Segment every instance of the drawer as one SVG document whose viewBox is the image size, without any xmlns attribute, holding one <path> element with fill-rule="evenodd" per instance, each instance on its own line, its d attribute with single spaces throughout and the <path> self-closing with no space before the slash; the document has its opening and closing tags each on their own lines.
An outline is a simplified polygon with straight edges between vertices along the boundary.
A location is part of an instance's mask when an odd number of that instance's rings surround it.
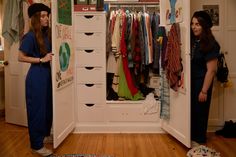
<svg viewBox="0 0 236 157">
<path fill-rule="evenodd" d="M 91 103 L 89 104 L 98 103 L 103 103 L 103 105 L 105 104 L 106 100 L 106 89 L 105 84 L 77 84 L 77 98 L 79 103 Z"/>
<path fill-rule="evenodd" d="M 92 106 L 88 106 L 84 104 L 79 104 L 78 111 L 78 121 L 83 122 L 103 122 L 105 120 L 104 117 L 106 112 L 105 110 L 105 106 L 96 106 L 96 104 L 95 104 Z"/>
<path fill-rule="evenodd" d="M 77 46 L 75 47 L 92 47 L 90 46 L 97 48 L 97 47 L 102 48 L 106 47 L 105 34 L 106 33 L 98 32 L 93 32 L 88 31 L 86 32 L 75 32 L 75 37 L 74 35 L 75 41 L 75 43 L 73 43 Z"/>
<path fill-rule="evenodd" d="M 77 67 L 76 73 L 76 77 L 77 83 L 103 83 L 101 84 L 105 83 L 106 78 L 105 74 L 106 76 L 105 68 L 101 67 Z"/>
<path fill-rule="evenodd" d="M 105 53 L 106 53 L 104 49 L 100 48 L 94 49 L 90 48 L 92 49 L 87 48 L 89 49 L 84 49 L 76 48 L 76 66 L 100 66 L 105 67 L 106 62 Z"/>
<path fill-rule="evenodd" d="M 136 104 L 121 106 L 125 104 L 120 104 L 118 105 L 114 105 L 110 106 L 109 104 L 109 110 L 108 115 L 109 113 L 109 119 L 110 121 L 119 122 L 146 122 L 144 121 L 151 122 L 157 122 L 160 120 L 159 117 L 159 112 L 152 114 L 144 114 L 144 110 L 143 105 L 137 104 Z"/>
<path fill-rule="evenodd" d="M 98 32 L 96 31 L 102 32 L 106 32 L 106 18 L 104 14 L 91 14 L 87 13 L 89 14 L 76 14 L 74 15 L 75 25 L 74 30 L 77 31 L 93 31 Z"/>
</svg>

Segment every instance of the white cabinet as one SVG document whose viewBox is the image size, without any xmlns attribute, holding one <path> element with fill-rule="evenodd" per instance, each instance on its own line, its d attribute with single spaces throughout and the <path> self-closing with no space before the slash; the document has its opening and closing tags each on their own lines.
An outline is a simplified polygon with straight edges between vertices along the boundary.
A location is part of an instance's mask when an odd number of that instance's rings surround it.
<svg viewBox="0 0 236 157">
<path fill-rule="evenodd" d="M 109 105 L 109 110 L 108 117 L 110 122 L 153 122 L 157 123 L 160 121 L 159 116 L 159 112 L 158 112 L 151 114 L 145 114 L 144 111 L 144 105 L 145 105 L 143 101 L 140 101 L 140 103 L 124 103 L 120 102 L 108 103 Z M 159 101 L 158 102 L 159 104 Z"/>
<path fill-rule="evenodd" d="M 106 66 L 105 68 L 106 60 L 105 54 L 106 48 L 106 17 L 104 12 L 74 12 L 74 42 L 76 70 L 76 104 L 78 108 L 78 115 L 76 115 L 79 122 L 96 122 L 98 121 L 103 122 L 105 113 L 106 103 Z"/>
<path fill-rule="evenodd" d="M 104 126 L 103 132 L 108 128 L 116 127 L 113 131 L 118 130 L 124 132 L 128 130 L 135 130 L 142 126 L 143 130 L 139 131 L 151 130 L 155 132 L 160 123 L 159 112 L 152 114 L 145 114 L 144 109 L 145 101 L 106 101 L 106 16 L 105 12 L 74 12 L 74 47 L 76 55 L 75 66 L 76 64 L 76 103 L 78 110 L 77 121 L 78 119 L 78 127 L 76 128 L 79 132 L 82 130 L 88 131 L 88 126 L 92 127 L 92 125 L 96 124 L 93 128 L 95 132 L 99 128 L 97 123 Z M 131 126 L 131 123 L 143 123 L 148 122 L 151 124 L 142 124 Z M 123 129 L 117 129 L 118 126 L 130 125 Z"/>
</svg>

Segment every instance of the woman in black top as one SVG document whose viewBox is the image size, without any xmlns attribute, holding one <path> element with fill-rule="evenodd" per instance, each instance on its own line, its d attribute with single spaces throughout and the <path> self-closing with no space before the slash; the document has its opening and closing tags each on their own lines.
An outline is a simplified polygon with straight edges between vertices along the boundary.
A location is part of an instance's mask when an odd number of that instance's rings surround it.
<svg viewBox="0 0 236 157">
<path fill-rule="evenodd" d="M 217 69 L 217 57 L 219 56 L 220 48 L 219 44 L 215 39 L 212 33 L 211 28 L 213 25 L 211 18 L 206 12 L 202 11 L 198 11 L 194 13 L 194 14 L 191 20 L 191 135 L 192 145 L 200 143 L 206 143 L 207 138 L 206 137 L 208 122 L 209 109 L 210 107 L 212 91 L 214 77 Z"/>
</svg>

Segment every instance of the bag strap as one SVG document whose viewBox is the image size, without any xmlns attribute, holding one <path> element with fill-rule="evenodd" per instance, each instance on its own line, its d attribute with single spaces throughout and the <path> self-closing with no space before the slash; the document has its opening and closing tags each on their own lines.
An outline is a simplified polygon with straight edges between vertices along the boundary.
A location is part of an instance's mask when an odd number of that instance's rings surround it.
<svg viewBox="0 0 236 157">
<path fill-rule="evenodd" d="M 224 53 L 222 53 L 223 57 L 222 55 L 224 62 L 226 68 L 227 66 L 226 60 L 224 54 Z"/>
<path fill-rule="evenodd" d="M 227 67 L 227 64 L 225 58 L 224 53 L 220 53 L 219 60 L 219 64 L 223 64 L 221 65 Z"/>
</svg>

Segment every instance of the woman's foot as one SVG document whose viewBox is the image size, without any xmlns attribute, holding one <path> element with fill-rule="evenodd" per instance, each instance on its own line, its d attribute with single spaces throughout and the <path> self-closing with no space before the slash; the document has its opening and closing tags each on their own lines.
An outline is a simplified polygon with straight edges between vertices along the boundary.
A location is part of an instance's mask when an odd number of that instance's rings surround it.
<svg viewBox="0 0 236 157">
<path fill-rule="evenodd" d="M 199 146 L 201 145 L 199 143 L 195 141 L 191 141 L 191 147 L 193 148 Z"/>
<path fill-rule="evenodd" d="M 36 150 L 33 149 L 33 153 L 34 152 L 42 156 L 46 156 L 45 157 L 50 155 L 53 154 L 52 150 L 50 150 L 44 147 L 40 148 L 42 149 Z"/>
<path fill-rule="evenodd" d="M 53 142 L 53 136 L 51 134 L 50 136 L 46 136 L 43 141 L 43 143 L 48 144 L 52 144 Z"/>
</svg>

